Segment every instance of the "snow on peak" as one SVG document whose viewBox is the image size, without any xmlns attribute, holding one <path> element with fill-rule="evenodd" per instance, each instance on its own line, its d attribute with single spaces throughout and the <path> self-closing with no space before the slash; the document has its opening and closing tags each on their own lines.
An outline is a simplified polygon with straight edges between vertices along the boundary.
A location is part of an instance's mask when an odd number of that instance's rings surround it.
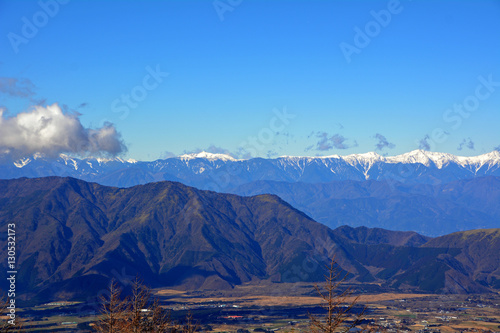
<svg viewBox="0 0 500 333">
<path fill-rule="evenodd" d="M 127 163 L 134 164 L 138 162 L 137 160 L 133 159 L 130 158 L 130 159 L 125 160 L 119 157 L 116 157 L 109 160 L 110 161 L 115 161 L 123 163 Z"/>
<path fill-rule="evenodd" d="M 386 157 L 386 161 L 390 163 L 418 163 L 429 166 L 432 159 L 433 163 L 435 158 L 430 157 L 435 157 L 430 152 L 418 149 L 413 151 L 396 156 Z"/>
<path fill-rule="evenodd" d="M 384 157 L 375 152 L 367 152 L 369 153 L 347 155 L 342 157 L 345 161 L 352 165 L 354 163 L 359 163 L 371 165 L 372 164 L 379 161 L 384 161 Z"/>
<path fill-rule="evenodd" d="M 29 158 L 22 158 L 17 161 L 12 162 L 14 163 L 14 164 L 17 168 L 21 168 L 25 166 L 26 165 L 31 162 L 31 159 Z"/>
<path fill-rule="evenodd" d="M 38 153 L 33 154 L 33 158 L 36 160 L 37 159 L 43 158 L 44 157 L 42 153 L 36 152 Z"/>
<path fill-rule="evenodd" d="M 88 157 L 90 158 L 85 158 L 85 160 L 90 161 L 97 161 L 99 165 L 100 164 L 105 164 L 111 162 L 117 162 L 125 164 L 128 163 L 132 164 L 137 163 L 137 160 L 133 159 L 129 159 L 125 160 L 119 157 Z"/>
<path fill-rule="evenodd" d="M 345 156 L 345 158 L 350 157 L 348 158 L 353 158 L 369 160 L 382 160 L 384 159 L 382 156 L 375 152 L 366 152 L 368 153 L 357 154 L 353 154 Z"/>
<path fill-rule="evenodd" d="M 426 151 L 422 150 L 415 150 L 408 153 L 386 158 L 386 161 L 390 163 L 420 163 L 429 166 L 432 161 L 439 169 L 451 162 L 455 163 L 464 167 L 473 165 L 479 167 L 487 163 L 493 163 L 495 164 L 500 163 L 500 154 L 497 150 L 483 155 L 469 157 L 452 155 L 453 154 Z"/>
<path fill-rule="evenodd" d="M 63 159 L 65 164 L 68 165 L 68 163 L 76 170 L 78 170 L 78 165 L 77 161 L 69 156 L 64 154 L 59 154 L 60 158 Z"/>
<path fill-rule="evenodd" d="M 448 153 L 432 152 L 419 149 L 410 152 L 395 156 L 387 157 L 386 160 L 389 163 L 404 163 L 408 164 L 419 163 L 424 165 L 428 167 L 431 165 L 431 162 L 439 168 L 441 168 L 445 165 L 451 162 L 454 162 L 463 166 L 467 163 L 468 158 L 454 155 Z"/>
<path fill-rule="evenodd" d="M 500 152 L 495 150 L 492 152 L 472 157 L 466 158 L 468 163 L 471 164 L 475 165 L 478 167 L 480 167 L 486 164 L 488 165 L 499 164 L 500 164 Z"/>
<path fill-rule="evenodd" d="M 494 150 L 494 151 L 484 154 L 473 157 L 471 158 L 476 159 L 485 160 L 483 159 L 490 160 L 500 160 L 500 151 Z"/>
<path fill-rule="evenodd" d="M 229 155 L 224 154 L 208 153 L 210 152 L 201 151 L 203 152 L 196 153 L 186 154 L 179 156 L 180 159 L 185 160 L 189 160 L 193 159 L 200 158 L 211 160 L 235 161 L 236 161 L 236 159 Z"/>
<path fill-rule="evenodd" d="M 362 165 L 364 169 L 369 169 L 373 164 L 379 162 L 396 164 L 394 163 L 412 164 L 419 163 L 428 167 L 432 164 L 441 169 L 444 166 L 450 163 L 455 163 L 463 167 L 470 167 L 476 169 L 486 164 L 489 165 L 500 164 L 500 151 L 495 151 L 477 156 L 470 157 L 458 156 L 447 153 L 434 152 L 417 149 L 410 152 L 394 156 L 382 156 L 375 152 L 371 152 L 360 154 L 354 154 L 342 156 L 337 155 L 313 157 L 301 157 L 301 159 L 341 159 L 353 166 L 358 165 Z M 284 159 L 293 160 L 298 158 L 296 157 L 288 156 L 284 156 L 280 159 Z"/>
</svg>

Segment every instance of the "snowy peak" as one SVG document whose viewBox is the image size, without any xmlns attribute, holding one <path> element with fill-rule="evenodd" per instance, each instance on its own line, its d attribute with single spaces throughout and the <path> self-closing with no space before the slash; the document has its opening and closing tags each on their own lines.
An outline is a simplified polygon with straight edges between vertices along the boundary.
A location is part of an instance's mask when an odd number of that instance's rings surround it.
<svg viewBox="0 0 500 333">
<path fill-rule="evenodd" d="M 468 163 L 469 167 L 475 169 L 475 172 L 484 167 L 489 170 L 489 169 L 493 168 L 494 169 L 499 167 L 500 165 L 500 152 L 496 151 L 494 151 L 489 153 L 469 158 L 466 162 Z"/>
<path fill-rule="evenodd" d="M 31 162 L 31 159 L 29 158 L 23 158 L 13 162 L 14 164 L 17 168 L 21 168 L 25 166 L 26 165 Z"/>
<path fill-rule="evenodd" d="M 392 164 L 396 163 L 411 164 L 419 163 L 429 167 L 432 163 L 440 169 L 450 163 L 454 163 L 463 167 L 479 168 L 485 165 L 500 165 L 500 151 L 493 151 L 489 153 L 470 157 L 458 156 L 446 153 L 433 152 L 421 150 L 415 150 L 404 154 L 393 156 L 382 156 L 375 152 L 370 152 L 362 154 L 319 156 L 314 157 L 302 156 L 282 156 L 275 159 L 270 159 L 270 161 L 277 161 L 281 164 L 288 162 L 295 164 L 305 162 L 309 163 L 316 161 L 323 163 L 334 163 L 341 160 L 352 166 L 360 165 L 364 168 L 368 168 L 379 162 Z M 83 162 L 87 164 L 97 162 L 98 165 L 105 165 L 111 162 L 127 165 L 136 163 L 139 161 L 131 159 L 125 160 L 119 157 L 111 158 L 89 158 L 79 159 L 63 154 L 59 154 L 59 162 L 77 169 L 77 165 Z M 185 154 L 174 158 L 186 161 L 197 159 L 204 159 L 210 161 L 214 161 L 218 160 L 224 162 L 245 161 L 226 154 L 211 153 L 203 151 L 198 153 Z M 13 162 L 16 168 L 22 168 L 35 161 L 45 161 L 49 162 L 49 159 L 40 154 L 35 154 L 31 157 L 22 158 Z M 142 162 L 148 164 L 156 162 L 154 162 Z"/>
<path fill-rule="evenodd" d="M 105 165 L 111 162 L 116 162 L 124 165 L 133 164 L 137 163 L 137 160 L 131 159 L 125 160 L 119 157 L 110 158 L 94 157 L 85 158 L 81 159 L 64 154 L 59 154 L 58 158 L 54 160 L 53 158 L 44 155 L 39 153 L 35 153 L 32 157 L 27 157 L 19 159 L 13 162 L 14 166 L 18 168 L 22 168 L 27 166 L 33 163 L 35 164 L 44 163 L 57 163 L 65 165 L 77 171 L 82 163 L 86 164 L 92 167 L 94 164 L 101 165 Z"/>
<path fill-rule="evenodd" d="M 341 158 L 345 160 L 347 162 L 352 165 L 357 162 L 358 163 L 365 165 L 371 165 L 376 162 L 383 161 L 384 161 L 384 157 L 375 152 L 367 152 L 369 153 L 359 154 L 353 154 L 342 157 Z"/>
<path fill-rule="evenodd" d="M 213 160 L 232 161 L 236 161 L 236 159 L 229 155 L 223 154 L 210 153 L 208 152 L 203 151 L 199 153 L 197 153 L 185 154 L 178 157 L 182 160 L 202 159 Z"/>
<path fill-rule="evenodd" d="M 411 164 L 418 163 L 429 166 L 431 161 L 437 164 L 442 165 L 446 159 L 446 154 L 434 153 L 422 150 L 416 150 L 403 154 L 386 158 L 386 161 L 390 163 L 407 163 Z"/>
<path fill-rule="evenodd" d="M 454 163 L 462 167 L 468 167 L 477 168 L 486 165 L 500 165 L 500 152 L 496 151 L 481 155 L 469 157 L 458 156 L 447 153 L 434 152 L 421 150 L 416 150 L 400 155 L 384 157 L 375 152 L 370 152 L 362 154 L 354 154 L 343 156 L 336 155 L 315 157 L 300 157 L 284 156 L 279 158 L 282 160 L 296 161 L 297 159 L 318 160 L 328 160 L 339 159 L 344 161 L 352 166 L 361 165 L 365 168 L 369 168 L 375 163 L 379 162 L 393 164 L 397 163 L 410 164 L 421 164 L 428 167 L 434 164 L 439 170 L 450 163 Z"/>
<path fill-rule="evenodd" d="M 498 151 L 492 151 L 492 152 L 485 154 L 477 156 L 470 158 L 473 162 L 479 163 L 483 164 L 491 161 L 492 162 L 500 162 L 500 152 Z"/>
<path fill-rule="evenodd" d="M 129 159 L 125 160 L 119 157 L 110 158 L 106 158 L 99 157 L 95 158 L 90 158 L 86 159 L 87 161 L 91 160 L 95 160 L 96 161 L 100 164 L 102 164 L 110 162 L 127 163 L 134 164 L 138 162 L 137 160 L 133 159 Z"/>
<path fill-rule="evenodd" d="M 423 183 L 430 184 L 487 176 L 500 177 L 500 153 L 496 151 L 474 157 L 465 157 L 442 153 L 416 150 L 401 155 L 384 157 L 374 152 L 341 156 L 336 155 L 320 157 L 301 157 L 285 156 L 273 159 L 236 159 L 229 155 L 204 152 L 189 154 L 171 158 L 149 162 L 139 162 L 117 158 L 89 158 L 81 159 L 63 155 L 54 160 L 44 156 L 33 156 L 1 165 L 0 179 L 27 177 L 68 176 L 112 186 L 125 187 L 161 180 L 179 181 L 191 186 L 218 191 L 226 191 L 235 186 L 260 180 L 314 183 L 323 183 L 346 180 L 362 181 L 367 180 L 396 180 L 407 183 Z M 417 171 L 409 176 L 402 173 L 408 168 L 400 168 L 399 165 L 413 165 Z"/>
</svg>

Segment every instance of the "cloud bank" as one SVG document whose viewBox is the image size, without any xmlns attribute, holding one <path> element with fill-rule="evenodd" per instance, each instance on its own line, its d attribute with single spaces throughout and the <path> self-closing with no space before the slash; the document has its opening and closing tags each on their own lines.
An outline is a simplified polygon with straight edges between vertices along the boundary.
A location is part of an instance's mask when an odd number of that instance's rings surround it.
<svg viewBox="0 0 500 333">
<path fill-rule="evenodd" d="M 127 149 L 115 127 L 110 123 L 105 123 L 102 128 L 94 129 L 86 128 L 81 124 L 78 114 L 65 114 L 57 103 L 49 106 L 35 106 L 30 111 L 21 113 L 9 118 L 4 116 L 5 110 L 0 109 L 0 153 L 6 154 L 16 158 L 24 157 L 37 153 L 41 153 L 47 156 L 54 157 L 62 153 L 71 153 L 82 156 L 116 155 L 127 151 Z"/>
</svg>

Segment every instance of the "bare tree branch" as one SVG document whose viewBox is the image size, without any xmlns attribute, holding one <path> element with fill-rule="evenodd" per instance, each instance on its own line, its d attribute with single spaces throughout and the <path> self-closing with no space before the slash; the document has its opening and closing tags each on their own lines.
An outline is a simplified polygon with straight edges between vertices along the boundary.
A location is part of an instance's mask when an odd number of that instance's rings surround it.
<svg viewBox="0 0 500 333">
<path fill-rule="evenodd" d="M 311 314 L 309 314 L 310 322 L 310 330 L 315 333 L 332 333 L 336 330 L 339 329 L 350 316 L 350 312 L 358 301 L 358 297 L 355 298 L 345 306 L 341 304 L 346 303 L 346 298 L 352 295 L 352 291 L 349 287 L 343 291 L 340 291 L 340 285 L 346 280 L 348 273 L 342 277 L 334 257 L 333 256 L 330 265 L 325 265 L 328 273 L 325 277 L 325 283 L 322 290 L 316 283 L 314 287 L 318 294 L 324 302 L 323 307 L 327 313 L 324 319 L 322 320 Z M 364 309 L 360 314 L 356 315 L 353 323 L 342 329 L 342 332 L 346 332 L 357 325 L 364 312 Z"/>
</svg>

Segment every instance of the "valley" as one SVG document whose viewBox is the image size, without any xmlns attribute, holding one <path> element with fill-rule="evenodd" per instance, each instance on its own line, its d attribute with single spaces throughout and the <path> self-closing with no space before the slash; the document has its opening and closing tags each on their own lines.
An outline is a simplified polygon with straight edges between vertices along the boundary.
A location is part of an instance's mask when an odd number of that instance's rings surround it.
<svg viewBox="0 0 500 333">
<path fill-rule="evenodd" d="M 311 292 L 314 287 L 310 284 L 297 283 L 297 284 L 239 286 L 230 291 L 204 291 L 190 292 L 168 289 L 155 289 L 153 294 L 159 298 L 162 306 L 170 311 L 173 320 L 182 322 L 188 313 L 192 313 L 194 318 L 200 324 L 200 330 L 204 332 L 246 332 L 241 330 L 252 332 L 308 332 L 309 314 L 320 316 L 325 314 L 321 307 L 321 300 Z M 364 330 L 372 329 L 385 332 L 495 332 L 500 330 L 500 296 L 496 294 L 447 295 L 425 294 L 402 294 L 389 291 L 375 294 L 367 293 L 357 293 L 359 306 L 353 309 L 354 314 L 366 307 L 365 313 L 359 327 Z M 97 305 L 77 303 L 51 303 L 24 309 L 22 314 L 28 318 L 26 325 L 32 328 L 31 332 L 91 332 L 92 324 L 98 317 Z M 356 290 L 363 290 L 361 286 L 349 285 Z"/>
</svg>

